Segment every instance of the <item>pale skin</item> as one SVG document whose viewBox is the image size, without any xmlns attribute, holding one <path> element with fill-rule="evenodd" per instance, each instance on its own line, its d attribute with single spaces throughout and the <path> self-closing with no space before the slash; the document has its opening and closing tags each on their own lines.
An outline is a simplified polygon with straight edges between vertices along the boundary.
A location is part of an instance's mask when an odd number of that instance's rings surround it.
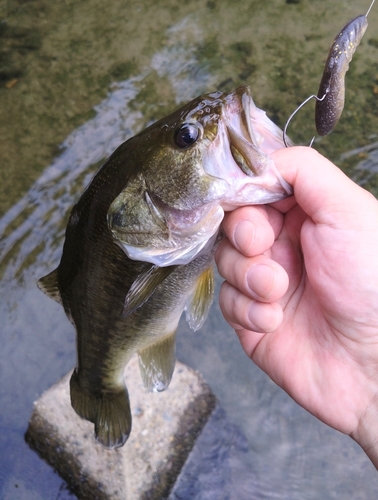
<svg viewBox="0 0 378 500">
<path fill-rule="evenodd" d="M 278 169 L 294 189 L 294 196 L 270 206 L 243 207 L 226 215 L 223 225 L 227 238 L 223 240 L 216 253 L 216 260 L 219 271 L 225 280 L 220 293 L 220 305 L 225 318 L 235 330 L 247 355 L 298 403 L 326 424 L 352 437 L 363 449 L 378 470 L 378 201 L 369 193 L 351 181 L 334 165 L 311 148 L 293 147 L 275 152 L 272 156 Z"/>
</svg>

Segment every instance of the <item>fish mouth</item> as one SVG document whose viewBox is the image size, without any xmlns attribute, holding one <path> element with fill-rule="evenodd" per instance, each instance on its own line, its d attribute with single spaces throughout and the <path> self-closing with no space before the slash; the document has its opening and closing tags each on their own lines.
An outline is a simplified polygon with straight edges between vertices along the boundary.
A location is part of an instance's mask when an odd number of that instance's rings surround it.
<svg viewBox="0 0 378 500">
<path fill-rule="evenodd" d="M 251 121 L 251 105 L 253 103 L 249 87 L 245 86 L 241 86 L 226 97 L 225 104 L 225 110 L 226 126 L 228 134 L 230 151 L 235 162 L 243 173 L 249 176 L 254 176 L 259 175 L 258 166 L 253 160 L 255 153 L 255 149 L 252 145 L 258 145 L 258 141 L 253 129 Z"/>
<path fill-rule="evenodd" d="M 284 147 L 281 130 L 266 116 L 265 112 L 257 108 L 253 101 L 249 87 L 244 85 L 239 87 L 225 97 L 224 102 L 224 109 L 225 127 L 227 132 L 230 152 L 235 163 L 242 173 L 250 177 L 258 178 L 266 176 L 268 170 L 273 170 L 276 178 L 276 189 L 283 191 L 283 195 L 292 195 L 292 189 L 275 167 L 269 154 L 278 149 Z"/>
</svg>

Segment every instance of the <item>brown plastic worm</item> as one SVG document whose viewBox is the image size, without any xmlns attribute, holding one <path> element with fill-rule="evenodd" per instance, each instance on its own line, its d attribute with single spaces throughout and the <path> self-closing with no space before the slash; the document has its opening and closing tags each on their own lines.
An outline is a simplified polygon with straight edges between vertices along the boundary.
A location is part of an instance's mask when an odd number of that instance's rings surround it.
<svg viewBox="0 0 378 500">
<path fill-rule="evenodd" d="M 319 135 L 325 136 L 332 130 L 339 119 L 343 110 L 345 98 L 345 75 L 349 68 L 349 64 L 368 26 L 367 16 L 375 0 L 373 0 L 366 14 L 357 17 L 350 21 L 344 26 L 335 39 L 330 49 L 319 88 L 317 96 L 315 111 L 315 118 L 316 128 Z"/>
<path fill-rule="evenodd" d="M 287 129 L 290 122 L 294 115 L 309 101 L 314 98 L 316 99 L 315 116 L 316 127 L 318 134 L 323 136 L 328 134 L 332 130 L 339 119 L 343 110 L 345 98 L 345 75 L 348 69 L 354 53 L 360 42 L 367 28 L 368 24 L 367 17 L 375 1 L 373 0 L 371 3 L 366 15 L 361 15 L 351 20 L 344 26 L 335 39 L 330 49 L 317 95 L 312 95 L 302 102 L 290 116 L 285 125 L 283 133 L 283 141 L 286 147 L 288 147 L 287 138 Z M 311 142 L 310 148 L 313 142 L 314 137 Z"/>
</svg>

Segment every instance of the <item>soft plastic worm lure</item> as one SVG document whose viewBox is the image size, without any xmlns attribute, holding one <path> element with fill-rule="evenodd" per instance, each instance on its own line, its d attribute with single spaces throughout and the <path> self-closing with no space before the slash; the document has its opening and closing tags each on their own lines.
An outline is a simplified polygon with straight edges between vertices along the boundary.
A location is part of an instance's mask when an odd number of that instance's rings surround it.
<svg viewBox="0 0 378 500">
<path fill-rule="evenodd" d="M 345 75 L 349 68 L 349 64 L 367 28 L 368 24 L 367 17 L 375 1 L 373 0 L 366 14 L 358 16 L 347 23 L 338 34 L 332 44 L 327 59 L 317 95 L 311 95 L 295 110 L 289 118 L 284 128 L 283 137 L 284 142 L 287 148 L 286 135 L 286 131 L 289 124 L 294 115 L 312 98 L 316 98 L 315 117 L 316 129 L 319 135 L 324 136 L 328 134 L 333 129 L 340 117 L 344 107 L 345 95 Z"/>
</svg>

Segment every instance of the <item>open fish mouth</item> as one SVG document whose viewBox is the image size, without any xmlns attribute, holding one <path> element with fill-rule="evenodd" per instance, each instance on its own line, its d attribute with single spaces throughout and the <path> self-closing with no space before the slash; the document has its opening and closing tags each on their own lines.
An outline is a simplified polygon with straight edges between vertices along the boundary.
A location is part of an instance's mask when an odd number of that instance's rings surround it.
<svg viewBox="0 0 378 500">
<path fill-rule="evenodd" d="M 250 145 L 257 143 L 251 122 L 251 105 L 252 99 L 248 87 L 242 87 L 238 88 L 225 99 L 225 111 L 226 125 L 230 143 L 230 148 L 232 156 L 239 168 L 247 175 L 251 176 L 258 175 L 258 172 L 252 161 L 250 153 Z"/>
<path fill-rule="evenodd" d="M 282 178 L 269 154 L 284 147 L 281 130 L 267 117 L 265 112 L 256 107 L 250 93 L 249 86 L 241 86 L 232 92 L 223 96 L 223 106 L 222 119 L 219 124 L 217 137 L 204 159 L 204 168 L 207 173 L 222 180 L 227 180 L 228 188 L 223 190 L 221 205 L 227 211 L 242 205 L 265 203 L 277 201 L 292 194 L 292 187 Z"/>
<path fill-rule="evenodd" d="M 155 167 L 154 173 L 142 171 L 130 179 L 125 187 L 112 203 L 107 214 L 108 226 L 115 240 L 122 248 L 130 259 L 148 262 L 157 266 L 186 265 L 198 256 L 211 253 L 224 213 L 246 205 L 266 204 L 280 200 L 292 194 L 292 189 L 277 170 L 270 153 L 283 147 L 282 131 L 266 116 L 265 112 L 256 107 L 247 86 L 242 86 L 227 94 L 219 92 L 202 96 L 177 112 L 172 126 L 158 124 L 159 135 L 157 140 L 161 142 L 163 133 L 169 134 L 166 164 L 162 160 L 163 155 L 161 147 L 153 160 L 148 162 Z M 185 132 L 177 143 L 177 130 Z M 199 130 L 198 136 L 191 134 Z"/>
<path fill-rule="evenodd" d="M 250 146 L 258 143 L 255 133 L 254 133 L 251 121 L 251 106 L 253 103 L 248 87 L 239 87 L 235 92 L 233 97 L 237 97 L 236 108 L 234 103 L 228 103 L 226 107 L 227 111 L 227 130 L 229 135 L 231 155 L 239 167 L 246 175 L 251 176 L 259 175 L 258 166 L 252 161 L 256 151 Z M 234 125 L 235 120 L 233 118 L 236 113 L 239 119 Z M 240 107 L 238 108 L 238 103 Z"/>
</svg>

